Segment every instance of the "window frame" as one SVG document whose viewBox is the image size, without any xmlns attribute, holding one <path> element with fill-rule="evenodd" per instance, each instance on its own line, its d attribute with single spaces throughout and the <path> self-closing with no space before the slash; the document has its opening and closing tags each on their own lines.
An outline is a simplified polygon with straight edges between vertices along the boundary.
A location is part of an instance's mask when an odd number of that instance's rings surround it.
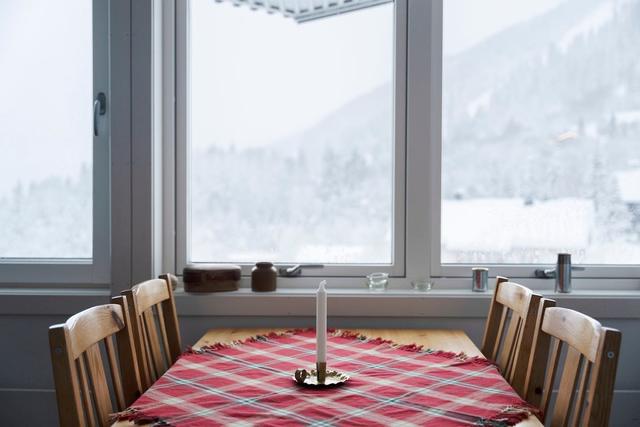
<svg viewBox="0 0 640 427">
<path fill-rule="evenodd" d="M 430 51 L 430 62 L 435 69 L 434 73 L 440 72 L 440 78 L 432 81 L 436 86 L 433 91 L 432 108 L 438 110 L 439 116 L 433 123 L 433 145 L 437 146 L 429 160 L 430 168 L 440 170 L 442 166 L 442 119 L 440 114 L 442 109 L 442 84 L 443 56 L 442 49 L 444 34 L 443 24 L 444 20 L 443 0 L 430 0 L 432 13 L 435 18 L 431 24 L 438 29 L 431 32 Z M 442 172 L 432 177 L 430 200 L 432 206 L 436 207 L 431 211 L 430 230 L 431 237 L 430 266 L 432 277 L 441 278 L 465 278 L 470 277 L 470 269 L 480 265 L 465 263 L 441 263 L 441 229 L 442 199 L 441 194 Z M 585 269 L 572 272 L 573 278 L 580 279 L 633 279 L 640 278 L 640 265 L 620 264 L 575 264 Z M 548 280 L 535 278 L 535 270 L 543 268 L 554 268 L 556 264 L 506 264 L 490 263 L 481 265 L 489 268 L 491 277 L 499 275 L 511 278 L 526 279 L 536 279 L 539 283 Z"/>
<path fill-rule="evenodd" d="M 101 0 L 92 0 L 93 38 L 93 65 L 92 69 L 93 75 L 92 102 L 101 91 L 107 95 L 106 113 L 99 118 L 98 124 L 99 136 L 92 135 L 92 258 L 74 258 L 0 258 L 0 286 L 16 284 L 45 284 L 64 283 L 68 285 L 79 285 L 97 287 L 110 283 L 110 217 L 109 213 L 110 199 L 110 125 L 111 119 L 109 73 L 109 3 Z"/>
<path fill-rule="evenodd" d="M 404 236 L 402 271 L 392 272 L 391 288 L 409 289 L 411 280 L 418 278 L 427 278 L 433 281 L 439 289 L 453 289 L 466 288 L 472 264 L 445 264 L 441 262 L 442 106 L 442 86 L 443 0 L 396 0 L 396 26 L 399 19 L 405 30 L 402 34 L 396 27 L 396 97 L 400 91 L 403 101 L 395 104 L 396 123 L 401 123 L 402 130 L 397 126 L 394 132 L 405 140 L 401 151 L 397 152 L 396 163 L 401 162 L 404 169 L 402 224 L 394 223 L 396 236 Z M 181 209 L 187 202 L 185 137 L 188 127 L 185 111 L 187 104 L 183 96 L 186 90 L 185 49 L 179 49 L 186 44 L 186 0 L 177 0 L 175 12 L 169 21 L 175 26 L 164 30 L 173 36 L 175 59 L 175 86 L 165 86 L 164 90 L 175 90 L 175 108 L 175 153 L 163 163 L 173 165 L 171 184 L 173 197 L 165 197 L 164 216 L 173 216 L 173 236 L 165 241 L 170 247 L 165 263 L 179 273 L 186 264 L 187 232 L 186 209 Z M 602 279 L 610 279 L 608 289 L 636 289 L 635 280 L 640 277 L 640 265 L 580 265 L 584 270 L 574 272 L 574 289 L 602 290 Z M 287 280 L 285 287 L 314 287 L 318 277 L 343 277 L 342 281 L 332 282 L 332 286 L 347 288 L 354 286 L 354 280 L 372 271 L 375 266 L 352 266 L 303 271 L 303 278 Z M 553 289 L 553 280 L 535 278 L 534 269 L 551 268 L 552 264 L 488 264 L 491 278 L 500 275 L 519 279 L 535 289 Z M 250 274 L 251 265 L 243 265 L 243 277 Z"/>
<path fill-rule="evenodd" d="M 392 264 L 328 264 L 319 269 L 303 269 L 301 277 L 362 277 L 373 271 L 383 271 L 396 278 L 405 277 L 406 269 L 407 238 L 406 233 L 406 196 L 407 142 L 406 135 L 407 63 L 407 0 L 395 0 L 395 25 L 394 52 L 395 56 L 394 77 L 394 184 L 393 199 L 394 197 Z M 177 0 L 175 11 L 175 122 L 176 126 L 175 141 L 175 261 L 175 270 L 179 272 L 189 263 L 189 214 L 188 210 L 189 190 L 188 180 L 189 160 L 189 105 L 188 96 L 190 92 L 189 71 L 189 0 Z M 249 275 L 253 264 L 237 263 L 241 267 L 243 276 Z M 165 204 L 165 212 L 170 208 Z"/>
</svg>

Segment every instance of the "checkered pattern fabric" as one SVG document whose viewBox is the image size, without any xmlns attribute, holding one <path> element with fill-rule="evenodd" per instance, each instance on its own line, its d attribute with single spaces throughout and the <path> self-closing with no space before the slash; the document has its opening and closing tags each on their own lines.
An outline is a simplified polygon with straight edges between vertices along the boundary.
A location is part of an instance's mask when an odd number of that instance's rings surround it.
<svg viewBox="0 0 640 427">
<path fill-rule="evenodd" d="M 352 378 L 345 384 L 334 388 L 316 389 L 297 385 L 291 378 L 297 368 L 313 368 L 315 364 L 315 332 L 311 330 L 298 330 L 277 335 L 261 336 L 230 345 L 221 344 L 185 353 L 128 411 L 116 414 L 116 418 L 160 425 L 187 426 L 268 426 L 294 426 L 298 425 L 325 426 L 339 425 L 382 426 L 392 425 L 409 427 L 419 425 L 442 426 L 502 426 L 513 425 L 528 417 L 532 409 L 517 395 L 492 364 L 484 359 L 425 349 L 415 345 L 402 346 L 380 339 L 371 339 L 343 331 L 331 331 L 328 340 L 328 368 L 349 374 Z"/>
</svg>

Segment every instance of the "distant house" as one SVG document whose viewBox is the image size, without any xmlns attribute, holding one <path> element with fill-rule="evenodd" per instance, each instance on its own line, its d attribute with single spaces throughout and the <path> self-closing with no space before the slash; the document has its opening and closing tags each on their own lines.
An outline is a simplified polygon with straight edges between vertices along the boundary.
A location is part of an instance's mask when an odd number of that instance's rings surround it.
<svg viewBox="0 0 640 427">
<path fill-rule="evenodd" d="M 618 188 L 621 198 L 633 216 L 632 223 L 635 229 L 640 230 L 640 168 L 617 172 L 615 175 Z"/>
<path fill-rule="evenodd" d="M 579 136 L 577 132 L 573 131 L 568 131 L 560 134 L 556 136 L 555 141 L 558 143 L 563 143 L 572 141 L 578 139 Z"/>
</svg>

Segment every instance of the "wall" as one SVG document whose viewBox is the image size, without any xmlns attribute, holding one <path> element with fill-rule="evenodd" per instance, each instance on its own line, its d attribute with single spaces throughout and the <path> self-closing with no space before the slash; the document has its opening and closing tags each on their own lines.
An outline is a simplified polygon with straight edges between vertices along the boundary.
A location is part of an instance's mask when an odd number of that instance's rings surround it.
<svg viewBox="0 0 640 427">
<path fill-rule="evenodd" d="M 4 344 L 0 350 L 0 426 L 36 425 L 41 426 L 57 426 L 57 414 L 49 354 L 47 331 L 48 326 L 66 320 L 67 314 L 20 315 L 0 315 L 0 335 Z M 640 319 L 600 318 L 605 325 L 620 329 L 623 334 L 622 348 L 615 393 L 612 420 L 612 426 L 627 426 L 640 425 L 640 415 L 637 409 L 640 403 Z M 400 328 L 439 328 L 462 329 L 478 344 L 481 338 L 485 322 L 481 316 L 452 318 L 438 317 L 338 317 L 333 316 L 329 321 L 329 326 L 339 328 L 359 327 Z M 215 327 L 250 327 L 254 326 L 293 327 L 307 327 L 315 325 L 313 317 L 303 316 L 281 317 L 223 316 L 182 316 L 180 320 L 184 345 L 195 342 L 207 329 Z"/>
</svg>

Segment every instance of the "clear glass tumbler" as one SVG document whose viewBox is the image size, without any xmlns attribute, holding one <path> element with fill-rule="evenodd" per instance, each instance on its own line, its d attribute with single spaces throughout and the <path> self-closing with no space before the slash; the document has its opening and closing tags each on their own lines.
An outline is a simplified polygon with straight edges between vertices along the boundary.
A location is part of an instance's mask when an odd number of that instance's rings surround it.
<svg viewBox="0 0 640 427">
<path fill-rule="evenodd" d="M 428 279 L 422 278 L 412 280 L 411 285 L 414 290 L 423 292 L 427 292 L 431 290 L 433 285 Z"/>
<path fill-rule="evenodd" d="M 388 273 L 376 272 L 377 273 L 372 273 L 366 276 L 367 278 L 367 285 L 370 290 L 378 291 L 382 291 L 386 290 L 388 283 Z"/>
</svg>

